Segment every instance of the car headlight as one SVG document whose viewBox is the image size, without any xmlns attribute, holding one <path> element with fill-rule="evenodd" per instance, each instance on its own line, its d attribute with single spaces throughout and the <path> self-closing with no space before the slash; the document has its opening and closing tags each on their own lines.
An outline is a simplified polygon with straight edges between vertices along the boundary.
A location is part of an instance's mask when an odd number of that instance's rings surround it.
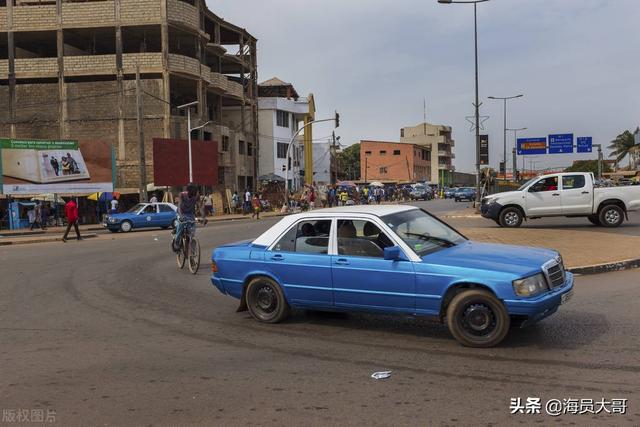
<svg viewBox="0 0 640 427">
<path fill-rule="evenodd" d="M 497 199 L 493 198 L 488 198 L 484 200 L 487 205 L 492 205 L 496 203 L 497 201 Z"/>
<path fill-rule="evenodd" d="M 108 219 L 109 224 L 110 223 L 115 223 L 117 222 L 116 218 L 110 217 Z"/>
<path fill-rule="evenodd" d="M 542 273 L 540 273 L 533 276 L 513 281 L 513 286 L 515 293 L 519 296 L 528 297 L 533 296 L 548 290 L 548 286 L 545 278 Z"/>
</svg>

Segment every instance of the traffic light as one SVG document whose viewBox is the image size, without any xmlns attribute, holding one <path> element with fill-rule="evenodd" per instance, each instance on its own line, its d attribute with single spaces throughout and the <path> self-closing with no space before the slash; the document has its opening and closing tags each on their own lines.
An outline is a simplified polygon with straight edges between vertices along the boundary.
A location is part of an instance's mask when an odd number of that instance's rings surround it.
<svg viewBox="0 0 640 427">
<path fill-rule="evenodd" d="M 338 112 L 336 110 L 335 115 L 335 128 L 338 128 L 340 124 L 340 116 Z"/>
</svg>

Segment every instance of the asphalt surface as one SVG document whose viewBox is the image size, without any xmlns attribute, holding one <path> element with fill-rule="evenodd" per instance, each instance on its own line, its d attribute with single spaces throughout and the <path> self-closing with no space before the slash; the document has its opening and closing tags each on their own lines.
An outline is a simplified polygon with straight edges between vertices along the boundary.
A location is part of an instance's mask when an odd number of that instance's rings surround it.
<svg viewBox="0 0 640 427">
<path fill-rule="evenodd" d="M 286 322 L 275 325 L 258 324 L 246 313 L 236 313 L 237 301 L 221 294 L 210 284 L 206 255 L 200 272 L 194 276 L 178 268 L 169 248 L 170 237 L 167 231 L 148 231 L 79 242 L 39 244 L 0 248 L 0 404 L 4 416 L 18 409 L 52 410 L 59 425 L 552 425 L 640 425 L 640 270 L 576 278 L 575 297 L 554 316 L 528 329 L 512 330 L 499 348 L 470 350 L 457 344 L 443 325 L 420 319 L 365 315 L 297 312 Z M 510 398 L 540 397 L 543 404 L 550 399 L 629 399 L 627 414 L 545 415 L 510 414 Z M 254 237 L 278 219 L 213 224 L 197 231 L 205 255 L 217 244 Z M 373 380 L 372 372 L 392 369 L 389 380 Z M 430 203 L 431 211 L 448 212 L 447 202 Z"/>
</svg>

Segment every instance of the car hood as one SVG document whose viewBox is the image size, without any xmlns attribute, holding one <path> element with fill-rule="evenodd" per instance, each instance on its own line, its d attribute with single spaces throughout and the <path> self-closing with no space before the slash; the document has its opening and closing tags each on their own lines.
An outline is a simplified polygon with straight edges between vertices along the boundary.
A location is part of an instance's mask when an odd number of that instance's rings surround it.
<svg viewBox="0 0 640 427">
<path fill-rule="evenodd" d="M 469 241 L 422 257 L 424 263 L 440 265 L 506 273 L 511 273 L 522 278 L 540 272 L 543 264 L 557 256 L 557 252 L 549 249 L 510 245 L 496 244 Z"/>
<path fill-rule="evenodd" d="M 521 195 L 523 191 L 506 191 L 508 192 L 503 192 L 490 195 L 486 196 L 485 199 L 497 199 L 502 197 L 517 196 Z"/>
<path fill-rule="evenodd" d="M 240 247 L 249 246 L 251 245 L 254 239 L 247 239 L 249 240 L 244 240 L 231 243 L 223 244 L 224 245 L 219 245 L 218 248 Z"/>
</svg>

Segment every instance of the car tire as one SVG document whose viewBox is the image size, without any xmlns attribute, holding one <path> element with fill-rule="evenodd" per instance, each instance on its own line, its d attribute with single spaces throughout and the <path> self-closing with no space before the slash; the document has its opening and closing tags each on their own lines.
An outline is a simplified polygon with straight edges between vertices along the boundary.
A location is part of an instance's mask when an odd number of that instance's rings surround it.
<svg viewBox="0 0 640 427">
<path fill-rule="evenodd" d="M 446 318 L 449 330 L 456 340 L 464 346 L 480 348 L 492 347 L 500 343 L 508 333 L 510 326 L 510 318 L 506 309 L 501 301 L 492 293 L 483 289 L 468 289 L 456 294 L 447 308 Z"/>
<path fill-rule="evenodd" d="M 587 217 L 588 219 L 593 225 L 600 226 L 602 225 L 599 220 L 598 215 L 591 215 Z"/>
<path fill-rule="evenodd" d="M 499 219 L 499 223 L 501 227 L 510 228 L 516 228 L 520 227 L 523 221 L 522 212 L 517 208 L 513 207 L 509 207 L 504 209 L 500 212 Z"/>
<path fill-rule="evenodd" d="M 616 205 L 607 205 L 600 209 L 598 217 L 599 221 L 602 226 L 611 228 L 620 226 L 624 220 L 624 210 L 620 207 Z"/>
<path fill-rule="evenodd" d="M 253 279 L 248 283 L 245 296 L 248 310 L 253 317 L 260 322 L 269 323 L 277 323 L 285 319 L 289 314 L 290 308 L 281 288 L 275 281 L 267 277 L 261 276 Z"/>
<path fill-rule="evenodd" d="M 129 221 L 123 221 L 120 226 L 120 229 L 121 231 L 126 233 L 131 231 L 133 227 L 132 223 Z"/>
</svg>

